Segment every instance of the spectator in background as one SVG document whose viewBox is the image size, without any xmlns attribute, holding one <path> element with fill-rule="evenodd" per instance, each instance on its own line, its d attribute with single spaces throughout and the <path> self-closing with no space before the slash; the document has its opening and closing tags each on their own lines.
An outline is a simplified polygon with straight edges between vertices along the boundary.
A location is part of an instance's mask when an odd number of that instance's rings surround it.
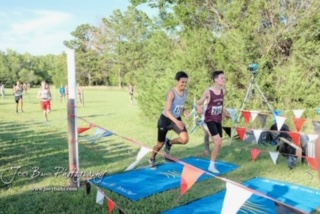
<svg viewBox="0 0 320 214">
<path fill-rule="evenodd" d="M 2 101 L 4 99 L 5 93 L 5 87 L 3 83 L 1 83 L 1 91 Z"/>
<path fill-rule="evenodd" d="M 42 81 L 41 83 L 41 87 L 38 93 L 38 98 L 42 99 L 41 100 L 40 102 L 42 110 L 44 114 L 46 121 L 48 121 L 48 114 L 50 113 L 51 109 L 51 94 L 49 86 L 45 81 Z"/>
<path fill-rule="evenodd" d="M 83 104 L 83 93 L 82 89 L 78 83 L 77 86 L 77 92 L 79 99 L 79 100 L 83 107 L 84 102 Z"/>
<path fill-rule="evenodd" d="M 128 89 L 129 93 L 129 98 L 132 106 L 134 104 L 133 99 L 134 89 L 131 83 L 130 82 Z"/>
<path fill-rule="evenodd" d="M 63 84 L 61 84 L 59 89 L 60 95 L 60 102 L 62 102 L 62 100 L 65 100 L 66 93 L 65 92 L 65 86 L 64 88 Z"/>
<path fill-rule="evenodd" d="M 18 109 L 19 103 L 20 101 L 21 108 L 21 112 L 23 112 L 23 87 L 20 80 L 18 80 L 16 85 L 15 85 L 13 89 L 15 97 L 16 107 L 16 113 L 18 113 Z"/>
<path fill-rule="evenodd" d="M 28 93 L 27 92 L 28 88 L 26 83 L 23 83 L 23 86 L 24 94 Z"/>
</svg>

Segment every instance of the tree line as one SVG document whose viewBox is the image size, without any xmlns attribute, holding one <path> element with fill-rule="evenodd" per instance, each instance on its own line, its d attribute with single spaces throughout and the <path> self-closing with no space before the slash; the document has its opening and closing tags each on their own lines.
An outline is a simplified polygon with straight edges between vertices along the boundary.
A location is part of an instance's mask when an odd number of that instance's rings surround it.
<svg viewBox="0 0 320 214">
<path fill-rule="evenodd" d="M 252 75 L 247 69 L 249 64 L 258 63 L 259 69 L 255 79 L 269 102 L 276 108 L 284 109 L 305 108 L 315 108 L 318 104 L 316 93 L 320 85 L 319 81 L 320 23 L 319 2 L 315 0 L 188 0 L 131 0 L 131 5 L 126 11 L 114 10 L 111 16 L 102 18 L 97 25 L 82 24 L 71 32 L 74 39 L 64 42 L 65 46 L 76 50 L 76 68 L 79 85 L 93 85 L 122 86 L 131 83 L 138 89 L 138 101 L 145 115 L 152 117 L 157 117 L 163 105 L 167 90 L 174 85 L 174 74 L 180 70 L 186 71 L 190 76 L 188 85 L 189 97 L 199 97 L 204 89 L 211 84 L 210 73 L 217 69 L 225 71 L 227 92 L 226 106 L 240 107 Z M 27 81 L 37 83 L 43 78 L 57 85 L 66 81 L 66 54 L 35 57 L 28 54 L 20 55 L 11 50 L 6 53 L 0 51 L 0 78 L 9 83 L 18 78 Z M 159 10 L 158 16 L 150 17 L 137 7 L 142 4 L 146 4 Z M 258 98 L 249 103 L 247 108 L 259 108 L 266 105 Z M 193 99 L 189 99 L 190 107 Z M 257 90 L 254 96 L 258 95 Z"/>
</svg>

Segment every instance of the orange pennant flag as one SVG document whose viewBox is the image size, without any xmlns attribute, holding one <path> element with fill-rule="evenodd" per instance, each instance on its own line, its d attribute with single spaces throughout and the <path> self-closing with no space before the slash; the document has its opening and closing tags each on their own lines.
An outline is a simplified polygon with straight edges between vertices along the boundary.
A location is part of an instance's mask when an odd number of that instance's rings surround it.
<svg viewBox="0 0 320 214">
<path fill-rule="evenodd" d="M 237 132 L 239 136 L 242 141 L 244 140 L 244 137 L 246 132 L 246 128 L 236 128 Z"/>
<path fill-rule="evenodd" d="M 251 149 L 251 153 L 252 159 L 254 162 L 260 153 L 262 151 L 260 149 L 256 149 L 255 148 Z"/>
<path fill-rule="evenodd" d="M 194 167 L 188 165 L 184 165 L 183 171 L 182 171 L 180 188 L 180 194 L 181 196 L 188 191 L 197 180 L 204 172 L 204 171 Z"/>
<path fill-rule="evenodd" d="M 289 135 L 292 139 L 295 145 L 299 146 L 300 147 L 301 147 L 300 140 L 300 133 L 294 132 L 288 132 Z"/>
<path fill-rule="evenodd" d="M 251 115 L 251 112 L 249 111 L 242 111 L 242 116 L 243 116 L 246 123 L 247 125 L 249 123 Z"/>
<path fill-rule="evenodd" d="M 297 131 L 300 132 L 304 124 L 305 120 L 304 118 L 293 118 L 294 123 Z"/>
<path fill-rule="evenodd" d="M 107 204 L 109 213 L 111 213 L 113 210 L 115 206 L 115 201 L 114 203 L 111 199 L 107 198 Z"/>
<path fill-rule="evenodd" d="M 312 157 L 306 157 L 307 160 L 309 164 L 313 170 L 317 170 L 317 168 L 318 168 L 316 159 Z"/>
<path fill-rule="evenodd" d="M 80 134 L 90 129 L 92 127 L 82 127 L 78 128 L 78 134 Z"/>
</svg>

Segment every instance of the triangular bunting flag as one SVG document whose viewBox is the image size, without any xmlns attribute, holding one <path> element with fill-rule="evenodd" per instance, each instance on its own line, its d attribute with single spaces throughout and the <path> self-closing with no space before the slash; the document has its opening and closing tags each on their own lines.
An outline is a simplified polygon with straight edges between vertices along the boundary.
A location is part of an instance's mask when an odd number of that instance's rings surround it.
<svg viewBox="0 0 320 214">
<path fill-rule="evenodd" d="M 80 134 L 90 129 L 92 127 L 80 127 L 77 129 L 78 133 L 79 134 Z"/>
<path fill-rule="evenodd" d="M 295 145 L 299 146 L 300 147 L 301 147 L 300 140 L 300 133 L 294 132 L 288 132 L 289 135 L 293 141 Z"/>
<path fill-rule="evenodd" d="M 234 122 L 235 123 L 237 119 L 236 117 L 237 111 L 236 109 L 227 108 L 226 110 L 228 111 L 231 116 L 232 122 Z"/>
<path fill-rule="evenodd" d="M 96 197 L 96 203 L 100 204 L 101 205 L 102 205 L 104 200 L 103 201 L 104 197 L 104 194 L 101 193 L 99 189 L 98 189 Z"/>
<path fill-rule="evenodd" d="M 96 128 L 95 135 L 99 135 L 104 133 L 106 131 L 100 128 Z"/>
<path fill-rule="evenodd" d="M 274 116 L 281 116 L 282 115 L 282 111 L 280 110 L 274 110 L 273 113 Z"/>
<path fill-rule="evenodd" d="M 258 144 L 260 137 L 261 134 L 263 130 L 261 129 L 256 129 L 258 130 L 253 130 L 254 135 L 256 140 L 257 145 Z"/>
<path fill-rule="evenodd" d="M 250 111 L 242 111 L 242 116 L 243 116 L 246 123 L 247 125 L 250 121 L 251 113 Z"/>
<path fill-rule="evenodd" d="M 313 120 L 312 122 L 314 129 L 314 131 L 315 133 L 319 133 L 320 131 L 320 121 L 317 121 Z"/>
<path fill-rule="evenodd" d="M 274 164 L 276 165 L 277 160 L 279 155 L 279 152 L 269 152 L 269 153 Z"/>
<path fill-rule="evenodd" d="M 300 118 L 302 115 L 304 111 L 305 110 L 292 110 L 296 118 Z"/>
<path fill-rule="evenodd" d="M 262 151 L 260 149 L 256 149 L 255 148 L 251 149 L 251 153 L 252 159 L 254 162 L 260 153 Z"/>
<path fill-rule="evenodd" d="M 98 128 L 97 127 L 95 134 L 92 136 L 87 138 L 88 141 L 91 141 L 89 142 L 93 144 L 97 141 L 103 138 L 104 137 L 111 136 L 113 133 L 110 131 L 105 131 L 104 129 Z"/>
<path fill-rule="evenodd" d="M 246 128 L 236 128 L 236 130 L 241 140 L 243 141 L 245 136 Z"/>
<path fill-rule="evenodd" d="M 267 118 L 267 115 L 265 114 L 258 114 L 260 121 L 260 122 L 263 128 L 264 127 L 265 127 L 266 122 Z"/>
<path fill-rule="evenodd" d="M 180 189 L 180 194 L 181 196 L 191 188 L 192 186 L 197 180 L 204 172 L 204 171 L 194 167 L 188 165 L 184 165 L 183 171 L 182 171 Z"/>
<path fill-rule="evenodd" d="M 294 123 L 297 131 L 300 132 L 304 124 L 305 120 L 306 119 L 300 118 L 293 118 Z"/>
<path fill-rule="evenodd" d="M 135 161 L 127 167 L 125 171 L 131 170 L 142 160 L 145 155 L 151 151 L 151 149 L 147 148 L 142 146 L 137 156 Z"/>
<path fill-rule="evenodd" d="M 102 137 L 107 137 L 112 135 L 114 134 L 110 131 L 104 131 L 106 132 L 102 133 Z"/>
<path fill-rule="evenodd" d="M 312 157 L 306 157 L 307 160 L 310 166 L 313 170 L 317 170 L 318 168 L 316 159 Z"/>
<path fill-rule="evenodd" d="M 279 131 L 280 131 L 286 119 L 286 117 L 280 116 L 275 116 L 276 121 L 277 125 L 278 132 Z"/>
<path fill-rule="evenodd" d="M 231 127 L 223 127 L 223 129 L 230 138 L 231 136 Z"/>
<path fill-rule="evenodd" d="M 315 157 L 315 142 L 313 141 L 309 141 L 307 144 L 307 156 L 310 157 Z"/>
<path fill-rule="evenodd" d="M 111 213 L 113 210 L 115 206 L 115 201 L 114 203 L 111 199 L 107 198 L 107 204 L 109 213 Z"/>
<path fill-rule="evenodd" d="M 236 214 L 244 203 L 251 197 L 252 193 L 249 191 L 236 185 L 229 182 L 227 182 L 226 185 L 226 191 L 221 212 L 221 214 Z"/>
<path fill-rule="evenodd" d="M 308 142 L 310 142 L 315 141 L 318 137 L 320 135 L 314 134 L 310 134 L 306 135 L 308 136 Z"/>
<path fill-rule="evenodd" d="M 251 119 L 252 123 L 256 118 L 260 111 L 251 111 L 251 115 L 252 121 Z"/>
</svg>

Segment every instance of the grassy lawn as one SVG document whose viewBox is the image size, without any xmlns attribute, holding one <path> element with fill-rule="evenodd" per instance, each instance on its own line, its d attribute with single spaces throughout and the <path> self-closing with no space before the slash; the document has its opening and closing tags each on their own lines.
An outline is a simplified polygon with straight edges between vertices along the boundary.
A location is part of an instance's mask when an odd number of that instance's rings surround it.
<svg viewBox="0 0 320 214">
<path fill-rule="evenodd" d="M 24 97 L 24 113 L 16 113 L 12 94 L 7 95 L 4 100 L 0 100 L 0 172 L 1 176 L 0 185 L 0 213 L 107 213 L 107 207 L 95 203 L 97 189 L 93 187 L 91 193 L 87 195 L 84 186 L 76 191 L 64 192 L 57 192 L 33 191 L 34 188 L 53 187 L 66 187 L 69 183 L 69 179 L 65 176 L 53 176 L 57 171 L 56 167 L 68 171 L 67 117 L 66 102 L 59 103 L 58 90 L 53 94 L 52 111 L 46 123 L 41 111 L 39 101 L 36 97 L 37 89 L 31 89 Z M 77 115 L 99 126 L 110 130 L 121 136 L 129 137 L 152 147 L 156 141 L 156 122 L 142 116 L 137 105 L 131 107 L 127 90 L 111 90 L 103 89 L 84 89 L 85 99 L 85 105 L 83 109 L 78 103 Z M 320 183 L 315 172 L 306 164 L 299 164 L 291 171 L 287 166 L 285 158 L 279 156 L 278 164 L 274 165 L 268 152 L 276 149 L 272 146 L 252 145 L 234 140 L 232 144 L 228 145 L 229 140 L 227 137 L 219 156 L 219 160 L 239 164 L 240 168 L 224 176 L 236 182 L 242 182 L 256 176 L 280 180 L 320 189 Z M 80 171 L 85 172 L 104 172 L 111 174 L 123 171 L 129 164 L 135 160 L 139 147 L 117 136 L 104 138 L 95 144 L 91 144 L 83 138 L 79 138 L 79 149 Z M 136 202 L 131 201 L 117 194 L 104 189 L 105 193 L 120 207 L 127 213 L 157 213 L 208 195 L 225 188 L 225 183 L 213 178 L 196 184 L 178 201 L 179 189 L 164 192 Z M 172 155 L 178 158 L 196 155 L 203 150 L 203 140 L 202 131 L 198 130 L 195 134 L 190 135 L 190 142 L 185 146 L 173 146 Z M 251 162 L 250 148 L 260 148 L 262 151 L 256 162 Z M 78 127 L 85 127 L 90 124 L 78 119 Z M 96 129 L 92 129 L 82 134 L 86 136 L 92 136 Z M 148 155 L 139 165 L 147 165 Z M 163 162 L 163 158 L 158 157 L 158 162 Z M 170 132 L 169 136 L 175 137 L 174 133 Z M 191 119 L 187 119 L 188 123 L 192 124 Z M 187 129 L 192 129 L 191 124 Z M 8 88 L 7 93 L 11 92 Z"/>
</svg>

